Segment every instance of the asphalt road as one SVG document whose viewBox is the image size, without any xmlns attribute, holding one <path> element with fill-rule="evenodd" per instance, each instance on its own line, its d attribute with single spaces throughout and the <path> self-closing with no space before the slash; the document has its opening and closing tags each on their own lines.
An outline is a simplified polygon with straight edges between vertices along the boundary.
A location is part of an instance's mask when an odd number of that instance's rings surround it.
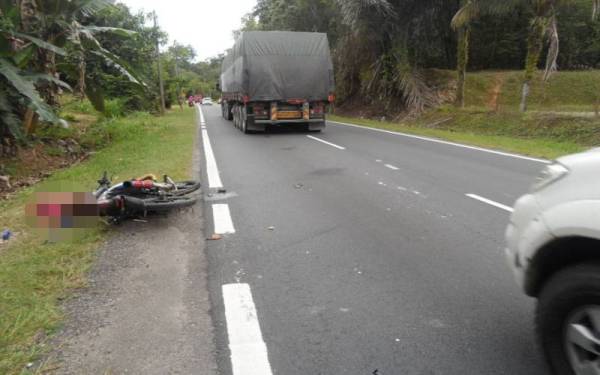
<svg viewBox="0 0 600 375">
<path fill-rule="evenodd" d="M 204 152 L 208 135 L 216 164 L 211 162 L 213 189 L 207 189 L 207 231 L 212 232 L 234 232 L 208 243 L 209 281 L 217 339 L 219 368 L 222 374 L 399 374 L 542 374 L 546 371 L 535 343 L 532 324 L 534 301 L 523 296 L 503 259 L 503 234 L 510 214 L 501 205 L 511 206 L 517 197 L 526 192 L 537 172 L 544 166 L 541 162 L 345 125 L 331 123 L 323 133 L 290 132 L 244 135 L 221 117 L 218 106 L 202 108 L 205 121 Z M 216 168 L 225 192 L 218 193 L 214 175 Z M 499 204 L 493 205 L 466 196 L 472 194 Z"/>
</svg>

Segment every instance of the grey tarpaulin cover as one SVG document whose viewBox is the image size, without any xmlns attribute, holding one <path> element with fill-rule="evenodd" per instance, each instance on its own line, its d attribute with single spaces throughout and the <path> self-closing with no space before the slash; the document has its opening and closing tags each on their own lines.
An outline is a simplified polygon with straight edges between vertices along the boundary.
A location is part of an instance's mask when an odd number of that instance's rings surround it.
<svg viewBox="0 0 600 375">
<path fill-rule="evenodd" d="M 234 93 L 246 95 L 253 101 L 283 100 L 291 99 L 327 100 L 329 94 L 334 92 L 334 78 L 333 67 L 327 35 L 322 33 L 294 32 L 273 32 L 244 32 L 240 35 L 232 49 L 225 58 L 222 66 L 221 81 L 221 88 L 224 93 Z"/>
</svg>

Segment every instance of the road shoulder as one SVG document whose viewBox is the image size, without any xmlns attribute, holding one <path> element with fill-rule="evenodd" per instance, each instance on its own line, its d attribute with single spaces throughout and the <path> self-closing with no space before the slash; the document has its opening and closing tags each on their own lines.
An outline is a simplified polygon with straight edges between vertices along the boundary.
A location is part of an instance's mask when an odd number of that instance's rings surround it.
<svg viewBox="0 0 600 375">
<path fill-rule="evenodd" d="M 147 222 L 129 222 L 116 230 L 98 251 L 98 258 L 89 276 L 89 286 L 78 293 L 65 304 L 67 321 L 55 341 L 55 350 L 43 367 L 57 374 L 106 373 L 134 373 L 155 374 L 176 373 L 217 374 L 217 366 L 214 357 L 215 350 L 207 284 L 207 270 L 202 202 L 192 209 L 173 213 L 169 217 L 152 219 Z M 194 166 L 199 167 L 198 147 L 194 148 Z M 198 169 L 193 174 L 198 177 Z"/>
</svg>

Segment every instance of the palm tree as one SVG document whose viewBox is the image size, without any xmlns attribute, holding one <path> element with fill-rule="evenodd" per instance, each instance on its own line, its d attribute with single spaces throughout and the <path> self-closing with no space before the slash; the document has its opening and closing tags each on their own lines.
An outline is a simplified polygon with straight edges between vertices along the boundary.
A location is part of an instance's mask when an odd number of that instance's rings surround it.
<svg viewBox="0 0 600 375">
<path fill-rule="evenodd" d="M 575 0 L 525 0 L 525 2 L 531 9 L 534 15 L 530 23 L 527 44 L 527 54 L 525 64 L 525 72 L 521 97 L 520 109 L 523 113 L 527 111 L 527 102 L 530 91 L 530 86 L 541 57 L 541 53 L 544 47 L 544 38 L 547 37 L 548 51 L 544 75 L 544 81 L 548 80 L 553 72 L 557 70 L 557 60 L 559 53 L 559 35 L 557 25 L 557 8 L 563 6 L 571 4 Z M 600 11 L 600 0 L 592 0 L 592 18 L 596 18 Z"/>
<path fill-rule="evenodd" d="M 338 73 L 346 74 L 353 83 L 359 79 L 362 92 L 368 97 L 376 97 L 385 105 L 391 105 L 394 98 L 399 97 L 403 100 L 405 107 L 411 111 L 419 112 L 438 103 L 439 99 L 432 88 L 427 84 L 425 77 L 418 65 L 419 59 L 418 49 L 420 41 L 416 39 L 430 29 L 430 22 L 443 9 L 441 0 L 336 0 L 344 22 L 351 31 L 351 35 L 341 40 L 336 51 L 338 55 L 353 56 L 352 51 L 361 50 L 362 57 L 357 61 L 345 61 L 341 68 L 338 64 Z M 368 70 L 356 64 L 369 64 Z"/>
<path fill-rule="evenodd" d="M 451 23 L 452 28 L 458 33 L 457 54 L 457 88 L 456 105 L 462 108 L 465 104 L 466 71 L 468 66 L 471 29 L 472 22 L 485 15 L 498 15 L 506 13 L 513 10 L 520 0 L 461 0 L 460 8 L 454 16 Z"/>
</svg>

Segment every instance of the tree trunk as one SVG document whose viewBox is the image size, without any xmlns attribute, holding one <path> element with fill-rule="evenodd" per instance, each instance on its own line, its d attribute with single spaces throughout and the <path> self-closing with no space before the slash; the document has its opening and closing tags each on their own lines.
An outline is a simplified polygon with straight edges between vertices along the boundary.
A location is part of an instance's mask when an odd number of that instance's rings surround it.
<svg viewBox="0 0 600 375">
<path fill-rule="evenodd" d="M 520 108 L 521 112 L 526 112 L 528 107 L 528 99 L 530 92 L 531 82 L 538 67 L 538 65 L 543 46 L 543 36 L 545 29 L 543 22 L 538 21 L 533 23 L 529 31 L 527 53 L 525 68 L 525 74 L 522 89 Z"/>
<path fill-rule="evenodd" d="M 26 113 L 25 113 L 23 125 L 25 132 L 27 136 L 34 134 L 37 124 L 37 114 L 35 114 L 33 110 L 29 109 L 27 109 Z"/>
<path fill-rule="evenodd" d="M 457 49 L 457 73 L 458 77 L 457 84 L 457 93 L 455 105 L 463 109 L 465 105 L 465 96 L 466 74 L 468 64 L 469 56 L 470 34 L 470 27 L 464 27 L 459 30 Z"/>
</svg>

